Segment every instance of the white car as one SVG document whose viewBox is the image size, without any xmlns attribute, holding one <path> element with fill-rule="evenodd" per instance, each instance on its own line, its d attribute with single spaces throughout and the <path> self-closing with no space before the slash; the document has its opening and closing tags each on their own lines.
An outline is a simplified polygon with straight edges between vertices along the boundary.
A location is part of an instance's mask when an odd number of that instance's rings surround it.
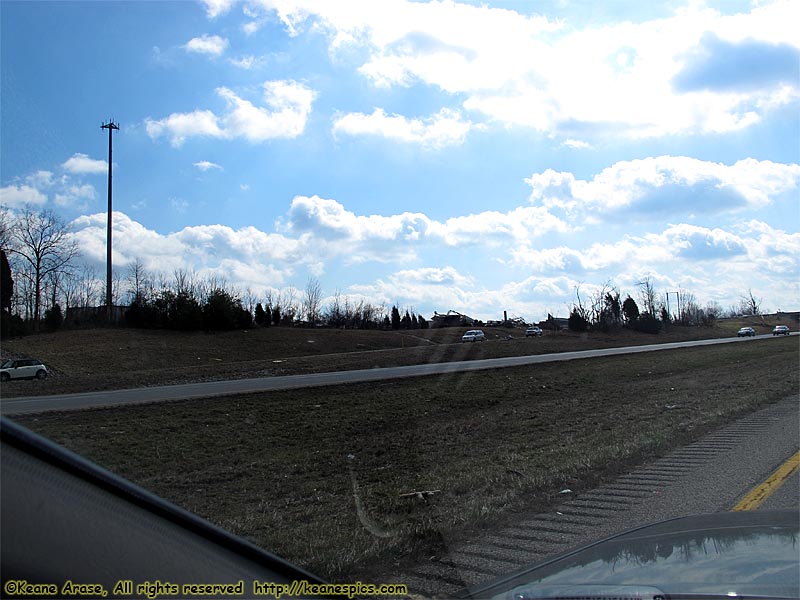
<svg viewBox="0 0 800 600">
<path fill-rule="evenodd" d="M 485 335 L 482 330 L 470 330 L 463 335 L 461 339 L 462 342 L 466 342 L 485 341 Z"/>
<path fill-rule="evenodd" d="M 772 334 L 773 335 L 789 335 L 790 333 L 789 327 L 784 325 L 778 325 L 773 329 Z"/>
<path fill-rule="evenodd" d="M 34 379 L 32 378 L 42 379 L 46 378 L 48 374 L 47 368 L 38 359 L 11 359 L 4 362 L 0 368 L 0 381 L 8 381 L 11 379 Z"/>
<path fill-rule="evenodd" d="M 525 334 L 526 337 L 535 336 L 542 336 L 543 332 L 542 329 L 537 326 L 531 326 L 526 329 Z"/>
</svg>

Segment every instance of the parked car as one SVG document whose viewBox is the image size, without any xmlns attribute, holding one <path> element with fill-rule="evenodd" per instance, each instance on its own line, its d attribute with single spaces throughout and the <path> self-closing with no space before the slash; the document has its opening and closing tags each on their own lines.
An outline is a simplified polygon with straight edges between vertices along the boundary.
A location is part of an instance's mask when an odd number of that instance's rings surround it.
<svg viewBox="0 0 800 600">
<path fill-rule="evenodd" d="M 485 341 L 485 335 L 482 330 L 469 330 L 462 336 L 461 341 L 466 342 Z"/>
<path fill-rule="evenodd" d="M 756 334 L 755 330 L 751 327 L 743 327 L 737 332 L 737 336 L 742 337 L 751 336 L 755 336 Z"/>
<path fill-rule="evenodd" d="M 778 325 L 773 329 L 772 334 L 775 335 L 789 335 L 790 333 L 789 327 L 784 325 Z"/>
<path fill-rule="evenodd" d="M 47 377 L 48 373 L 46 366 L 40 361 L 36 359 L 10 359 L 3 363 L 2 367 L 0 367 L 0 381 L 8 381 L 11 379 L 43 379 Z"/>
<path fill-rule="evenodd" d="M 535 336 L 542 336 L 543 333 L 541 329 L 537 326 L 532 326 L 527 328 L 525 333 L 526 337 Z"/>
</svg>

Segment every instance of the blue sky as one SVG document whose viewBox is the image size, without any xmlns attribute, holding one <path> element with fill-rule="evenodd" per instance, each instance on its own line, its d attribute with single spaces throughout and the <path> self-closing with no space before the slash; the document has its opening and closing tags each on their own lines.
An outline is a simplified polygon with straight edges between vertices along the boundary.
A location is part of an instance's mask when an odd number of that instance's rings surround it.
<svg viewBox="0 0 800 600">
<path fill-rule="evenodd" d="M 586 294 L 608 281 L 636 297 L 636 283 L 649 276 L 660 292 L 683 290 L 727 308 L 750 288 L 768 310 L 800 308 L 800 122 L 800 39 L 796 32 L 800 6 L 795 2 L 457 2 L 258 0 L 208 2 L 1 2 L 0 10 L 2 78 L 0 204 L 14 211 L 27 204 L 54 210 L 71 222 L 85 261 L 104 273 L 107 137 L 100 124 L 112 117 L 122 126 L 114 140 L 115 268 L 123 274 L 134 259 L 169 278 L 177 268 L 220 279 L 260 297 L 319 279 L 324 293 L 409 307 L 427 316 L 452 309 L 488 320 L 509 313 L 538 321 L 550 313 L 565 317 L 577 286 Z"/>
</svg>

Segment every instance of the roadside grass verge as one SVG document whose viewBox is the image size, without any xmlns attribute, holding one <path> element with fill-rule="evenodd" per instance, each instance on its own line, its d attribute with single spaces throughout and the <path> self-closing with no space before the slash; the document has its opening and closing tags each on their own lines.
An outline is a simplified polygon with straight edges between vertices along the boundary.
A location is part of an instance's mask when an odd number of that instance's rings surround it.
<svg viewBox="0 0 800 600">
<path fill-rule="evenodd" d="M 547 332 L 541 338 L 525 338 L 523 329 L 484 328 L 489 341 L 477 343 L 459 343 L 464 328 L 393 331 L 276 327 L 218 333 L 184 332 L 112 328 L 65 330 L 3 341 L 2 356 L 37 357 L 48 366 L 52 375 L 45 381 L 11 381 L 2 386 L 2 397 L 72 393 L 216 380 L 301 374 L 538 354 L 733 336 L 741 323 L 753 324 L 759 333 L 768 333 L 775 324 L 788 324 L 795 331 L 798 324 L 787 317 L 765 319 L 720 321 L 714 327 L 687 327 L 671 326 L 657 335 L 619 329 L 604 333 Z"/>
<path fill-rule="evenodd" d="M 543 509 L 557 501 L 564 486 L 579 492 L 683 444 L 739 416 L 798 392 L 799 347 L 795 337 L 734 344 L 375 383 L 17 417 L 15 420 L 177 504 L 304 567 L 334 580 L 380 580 L 408 563 L 435 555 L 444 544 L 475 528 L 492 529 L 512 520 L 519 512 Z M 439 490 L 424 499 L 403 493 Z"/>
</svg>

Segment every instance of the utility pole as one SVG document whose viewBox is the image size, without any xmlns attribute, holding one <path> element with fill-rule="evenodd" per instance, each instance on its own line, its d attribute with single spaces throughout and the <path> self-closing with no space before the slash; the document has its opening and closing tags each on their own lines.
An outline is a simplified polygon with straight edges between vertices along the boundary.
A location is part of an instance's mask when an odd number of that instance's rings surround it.
<svg viewBox="0 0 800 600">
<path fill-rule="evenodd" d="M 107 230 L 107 267 L 106 271 L 107 279 L 106 299 L 107 315 L 107 321 L 110 323 L 112 319 L 112 132 L 119 129 L 119 125 L 112 120 L 107 121 L 109 122 L 101 124 L 101 129 L 108 129 L 108 195 Z"/>
</svg>

